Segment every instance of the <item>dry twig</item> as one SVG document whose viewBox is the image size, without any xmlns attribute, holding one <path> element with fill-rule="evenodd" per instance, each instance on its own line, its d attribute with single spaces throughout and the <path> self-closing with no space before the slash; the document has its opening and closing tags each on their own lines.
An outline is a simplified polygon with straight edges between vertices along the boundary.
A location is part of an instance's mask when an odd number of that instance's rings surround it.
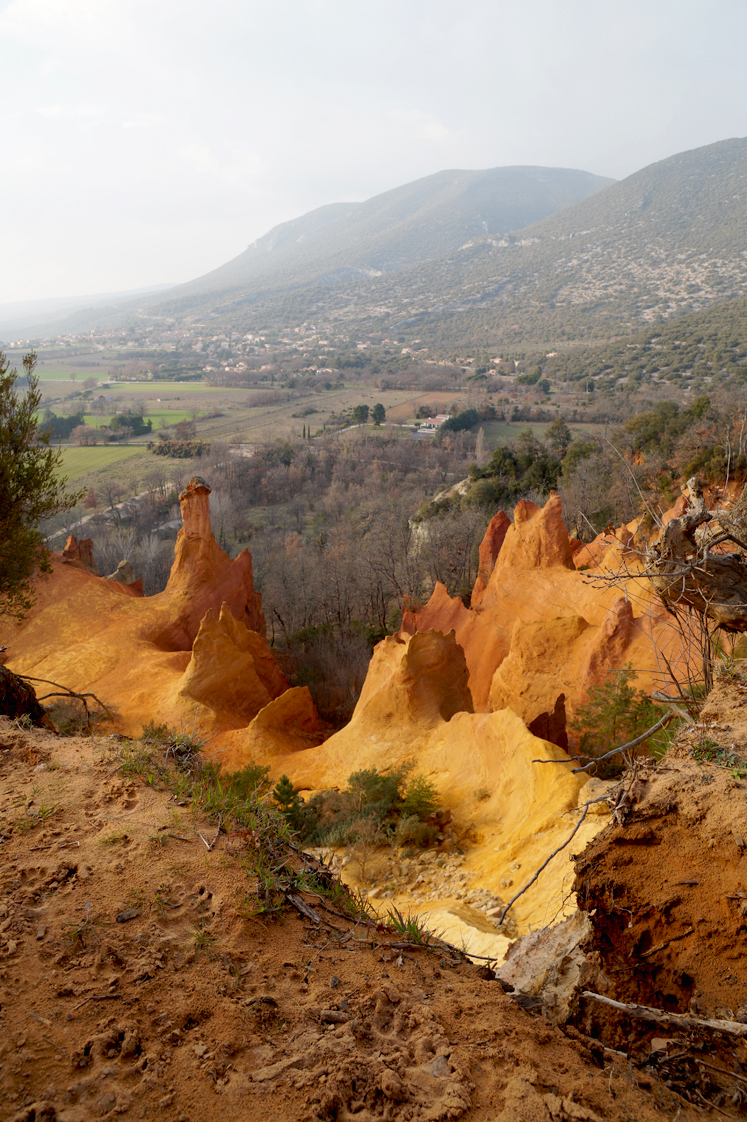
<svg viewBox="0 0 747 1122">
<path fill-rule="evenodd" d="M 56 687 L 56 690 L 37 698 L 40 703 L 45 700 L 52 697 L 72 697 L 83 702 L 86 715 L 86 727 L 90 729 L 91 719 L 91 713 L 86 699 L 93 699 L 110 718 L 112 716 L 111 709 L 94 694 L 90 692 L 80 693 L 66 686 L 53 681 L 22 674 L 16 676 L 28 682 L 38 682 Z"/>
<path fill-rule="evenodd" d="M 209 843 L 201 833 L 197 831 L 198 835 L 207 847 L 208 852 L 212 851 L 220 833 L 222 816 L 223 815 L 219 814 L 218 827 L 212 842 Z M 179 839 L 183 841 L 187 839 Z"/>
<path fill-rule="evenodd" d="M 747 1024 L 733 1021 L 688 1016 L 683 1014 L 668 1013 L 648 1006 L 620 1002 L 591 991 L 583 991 L 581 996 L 612 1007 L 632 1017 L 685 1030 L 698 1029 L 721 1032 L 727 1035 L 747 1038 Z"/>
<path fill-rule="evenodd" d="M 118 999 L 123 996 L 119 992 L 114 994 L 94 995 L 90 995 L 86 997 L 77 1005 L 72 1010 L 76 1011 L 82 1007 L 87 1001 L 101 1001 Z"/>
<path fill-rule="evenodd" d="M 639 745 L 666 725 L 678 714 L 670 712 L 663 716 L 657 723 L 633 740 L 602 755 L 592 759 L 582 767 L 572 769 L 572 775 L 587 771 L 596 764 L 606 760 L 613 756 Z M 579 761 L 588 757 L 584 756 L 570 756 L 565 759 L 539 758 L 533 759 L 531 763 L 553 763 L 562 764 Z M 591 801 L 600 801 L 608 796 L 604 796 L 599 799 Z"/>
<path fill-rule="evenodd" d="M 542 872 L 552 859 L 555 856 L 568 846 L 582 824 L 588 812 L 588 805 L 584 807 L 581 817 L 568 838 L 557 848 L 549 855 L 531 879 L 507 904 L 500 918 L 499 924 L 503 923 L 507 914 L 517 899 L 519 899 L 536 881 Z"/>
</svg>

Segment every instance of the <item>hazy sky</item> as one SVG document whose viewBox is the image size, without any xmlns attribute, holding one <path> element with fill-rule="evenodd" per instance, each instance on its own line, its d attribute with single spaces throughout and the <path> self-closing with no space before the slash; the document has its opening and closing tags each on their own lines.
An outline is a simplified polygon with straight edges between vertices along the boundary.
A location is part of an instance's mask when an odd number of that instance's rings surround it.
<svg viewBox="0 0 747 1122">
<path fill-rule="evenodd" d="M 192 278 L 230 259 L 270 227 L 330 201 L 362 199 L 444 168 L 476 168 L 520 164 L 574 167 L 619 178 L 678 151 L 747 133 L 744 56 L 747 28 L 747 0 L 264 0 L 0 0 L 0 211 L 2 218 L 0 302 L 118 290 Z"/>
</svg>

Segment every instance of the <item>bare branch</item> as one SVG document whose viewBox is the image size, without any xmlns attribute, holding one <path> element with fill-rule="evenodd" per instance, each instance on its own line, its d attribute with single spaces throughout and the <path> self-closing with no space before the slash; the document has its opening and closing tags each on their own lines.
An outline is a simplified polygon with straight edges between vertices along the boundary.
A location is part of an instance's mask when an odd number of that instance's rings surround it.
<svg viewBox="0 0 747 1122">
<path fill-rule="evenodd" d="M 747 630 L 747 566 L 741 554 L 731 553 L 712 554 L 711 550 L 726 541 L 732 541 L 741 549 L 747 549 L 744 542 L 728 530 L 708 537 L 702 533 L 696 537 L 696 533 L 704 524 L 717 521 L 718 516 L 707 510 L 701 484 L 695 477 L 688 480 L 689 508 L 682 516 L 671 520 L 664 529 L 659 540 L 648 549 L 644 571 L 665 606 L 671 609 L 679 605 L 689 606 L 727 632 L 742 632 Z"/>
<path fill-rule="evenodd" d="M 573 774 L 586 771 L 595 764 L 636 746 L 644 741 L 668 723 L 677 715 L 682 715 L 676 712 L 668 712 L 656 724 L 632 741 L 626 744 L 616 748 L 601 756 L 595 757 L 582 767 L 572 769 Z M 589 758 L 585 756 L 570 756 L 566 759 L 537 758 L 530 762 L 535 763 L 553 763 L 562 764 L 578 761 Z"/>
<path fill-rule="evenodd" d="M 627 471 L 635 486 L 643 505 L 656 525 L 661 526 L 662 524 L 661 519 L 657 515 L 648 505 L 633 472 L 626 458 L 615 446 L 609 439 L 605 438 L 605 441 L 619 459 Z"/>
<path fill-rule="evenodd" d="M 51 697 L 57 696 L 74 698 L 82 702 L 86 713 L 86 727 L 89 728 L 91 723 L 91 713 L 86 699 L 92 699 L 110 717 L 112 716 L 111 709 L 94 694 L 90 692 L 77 692 L 62 684 L 49 680 L 27 675 L 19 674 L 16 676 L 28 682 L 39 682 L 53 686 L 57 692 L 50 692 L 37 700 L 41 701 Z"/>
<path fill-rule="evenodd" d="M 588 803 L 584 808 L 581 817 L 570 835 L 565 842 L 553 851 L 546 859 L 531 879 L 509 902 L 506 906 L 500 918 L 499 924 L 503 923 L 507 914 L 517 899 L 525 893 L 539 877 L 541 873 L 553 858 L 555 856 L 568 846 L 582 824 L 588 812 Z"/>
<path fill-rule="evenodd" d="M 670 712 L 662 717 L 655 725 L 630 742 L 593 759 L 588 763 L 581 767 L 572 769 L 572 773 L 575 774 L 587 771 L 596 764 L 608 759 L 613 756 L 639 745 L 674 719 L 676 713 Z"/>
<path fill-rule="evenodd" d="M 617 1001 L 591 991 L 583 991 L 581 996 L 612 1007 L 630 1016 L 652 1022 L 685 1029 L 700 1028 L 739 1037 L 747 1037 L 747 1024 L 731 1021 L 687 1016 L 683 1014 L 668 1013 L 651 1007 Z"/>
</svg>

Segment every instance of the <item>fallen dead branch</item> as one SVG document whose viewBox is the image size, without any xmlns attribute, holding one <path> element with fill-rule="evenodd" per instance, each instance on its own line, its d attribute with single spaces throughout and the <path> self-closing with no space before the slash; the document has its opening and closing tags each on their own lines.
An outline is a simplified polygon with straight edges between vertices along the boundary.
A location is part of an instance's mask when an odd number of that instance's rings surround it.
<svg viewBox="0 0 747 1122">
<path fill-rule="evenodd" d="M 316 924 L 327 922 L 298 895 L 288 892 L 285 897 L 301 915 L 309 919 Z"/>
<path fill-rule="evenodd" d="M 606 760 L 613 756 L 624 752 L 642 743 L 673 720 L 678 714 L 674 712 L 668 712 L 657 723 L 633 740 L 606 753 L 590 760 L 584 766 L 572 769 L 572 774 L 586 772 L 596 764 Z M 549 763 L 564 764 L 588 758 L 584 756 L 570 756 L 564 760 L 548 758 L 534 758 L 531 763 Z M 594 801 L 603 801 L 599 799 Z"/>
<path fill-rule="evenodd" d="M 743 553 L 711 552 L 729 541 L 747 553 L 747 544 L 728 529 L 716 534 L 707 534 L 702 528 L 710 523 L 719 523 L 720 513 L 707 511 L 701 483 L 694 476 L 686 483 L 690 507 L 681 517 L 669 520 L 658 540 L 646 552 L 644 572 L 665 606 L 686 605 L 709 619 L 725 632 L 744 632 L 747 628 L 747 566 Z"/>
<path fill-rule="evenodd" d="M 719 1032 L 732 1036 L 747 1037 L 747 1024 L 733 1021 L 688 1016 L 683 1014 L 668 1013 L 651 1007 L 617 1001 L 591 991 L 582 991 L 583 997 L 614 1008 L 632 1017 L 671 1027 L 678 1027 L 685 1030 L 700 1029 Z"/>
<path fill-rule="evenodd" d="M 575 774 L 587 771 L 596 764 L 639 745 L 668 724 L 675 718 L 676 714 L 671 711 L 662 717 L 656 724 L 632 741 L 611 751 L 593 759 L 583 766 L 572 769 L 572 773 Z"/>
<path fill-rule="evenodd" d="M 80 693 L 62 684 L 28 675 L 18 674 L 17 677 L 27 682 L 37 682 L 53 686 L 55 689 L 47 694 L 36 698 L 40 703 L 49 698 L 56 697 L 69 697 L 74 698 L 82 702 L 86 715 L 86 729 L 90 729 L 92 714 L 87 699 L 92 699 L 111 719 L 112 713 L 108 706 L 104 703 L 94 694 L 90 692 Z"/>
<path fill-rule="evenodd" d="M 47 1036 L 43 1036 L 42 1039 L 47 1043 L 54 1048 L 59 1052 L 69 1061 L 70 1057 L 67 1052 Z"/>
<path fill-rule="evenodd" d="M 555 856 L 568 846 L 582 824 L 588 812 L 588 805 L 584 807 L 580 818 L 570 835 L 566 840 L 549 855 L 528 883 L 509 901 L 500 917 L 499 925 L 503 923 L 507 914 L 513 905 L 536 881 L 542 872 L 552 859 Z"/>
</svg>

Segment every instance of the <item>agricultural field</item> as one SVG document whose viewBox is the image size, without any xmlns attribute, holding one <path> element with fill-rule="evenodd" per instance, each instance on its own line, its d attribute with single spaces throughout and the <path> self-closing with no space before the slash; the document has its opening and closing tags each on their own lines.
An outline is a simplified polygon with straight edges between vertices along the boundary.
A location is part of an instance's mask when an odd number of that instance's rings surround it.
<svg viewBox="0 0 747 1122">
<path fill-rule="evenodd" d="M 136 465 L 141 472 L 155 464 L 155 458 L 139 445 L 100 445 L 88 447 L 66 447 L 62 449 L 62 470 L 71 484 L 78 486 L 90 485 L 94 477 L 109 478 L 114 474 L 125 479 L 132 474 L 131 468 Z"/>
<path fill-rule="evenodd" d="M 297 394 L 289 393 L 287 400 L 268 404 L 251 406 L 253 391 L 222 391 L 228 395 L 207 408 L 204 402 L 195 406 L 195 399 L 183 395 L 180 404 L 185 403 L 187 408 L 206 412 L 215 410 L 224 413 L 222 417 L 196 421 L 198 437 L 208 440 L 222 440 L 232 443 L 247 443 L 266 442 L 278 438 L 285 439 L 291 436 L 301 437 L 304 425 L 314 434 L 342 413 L 360 404 L 373 405 L 381 401 L 387 412 L 387 420 L 403 422 L 412 418 L 423 395 L 413 395 L 411 391 L 381 391 L 366 385 L 350 385 L 343 388 L 315 393 Z M 158 405 L 148 405 L 145 415 L 153 417 L 155 428 Z"/>
<path fill-rule="evenodd" d="M 142 405 L 144 417 L 152 419 L 154 430 L 194 417 L 200 438 L 246 443 L 301 435 L 305 425 L 313 432 L 320 430 L 337 415 L 360 404 L 373 405 L 381 401 L 387 412 L 387 421 L 398 423 L 413 422 L 417 408 L 425 406 L 429 411 L 447 411 L 454 402 L 465 402 L 464 393 L 420 393 L 409 390 L 378 390 L 367 384 L 355 383 L 322 391 L 290 390 L 265 386 L 248 388 L 214 387 L 198 382 L 146 382 L 106 383 L 92 391 L 92 397 L 106 397 L 107 411 L 103 414 L 86 412 L 86 423 L 96 427 L 107 425 L 117 406 Z M 47 371 L 42 371 L 43 405 L 58 413 L 77 406 L 81 390 L 82 382 L 65 381 L 64 372 L 52 371 L 60 377 L 47 379 Z M 280 401 L 259 404 L 272 393 L 283 396 Z M 218 413 L 223 416 L 201 419 L 200 414 Z"/>
<path fill-rule="evenodd" d="M 521 433 L 529 428 L 537 440 L 542 440 L 549 425 L 547 422 L 525 421 L 508 422 L 504 421 L 484 421 L 478 423 L 473 432 L 482 427 L 485 436 L 486 446 L 491 450 L 501 444 L 513 444 Z M 569 422 L 568 426 L 572 434 L 574 440 L 588 439 L 602 434 L 605 426 L 601 424 L 589 424 L 581 422 Z"/>
<path fill-rule="evenodd" d="M 148 410 L 144 412 L 144 419 L 151 419 L 153 427 L 153 433 L 157 433 L 158 428 L 171 426 L 181 421 L 192 419 L 192 411 L 165 408 L 157 410 Z M 84 417 L 84 423 L 94 428 L 109 426 L 116 413 L 110 412 L 102 414 L 85 412 Z M 138 440 L 144 440 L 149 438 L 138 436 Z"/>
<path fill-rule="evenodd" d="M 236 444 L 250 444 L 301 436 L 304 425 L 316 433 L 337 414 L 363 403 L 371 406 L 380 401 L 387 411 L 387 418 L 409 420 L 428 395 L 414 395 L 409 391 L 379 391 L 366 386 L 351 386 L 321 393 L 288 395 L 288 399 L 270 404 L 251 406 L 257 391 L 215 388 L 192 384 L 171 385 L 134 383 L 126 386 L 118 384 L 105 394 L 117 397 L 121 404 L 142 402 L 145 416 L 153 421 L 154 438 L 162 424 L 171 425 L 197 414 L 195 421 L 198 439 Z M 144 476 L 157 469 L 179 473 L 186 462 L 153 457 L 142 445 L 153 437 L 142 436 L 125 444 L 63 448 L 64 471 L 79 486 L 96 486 L 116 474 L 124 485 L 137 490 Z M 85 413 L 85 422 L 93 427 L 109 424 L 112 413 L 101 414 Z M 201 420 L 200 413 L 217 412 L 220 416 Z"/>
<path fill-rule="evenodd" d="M 427 407 L 432 416 L 442 412 L 448 412 L 452 403 L 463 401 L 465 394 L 457 392 L 430 392 L 412 397 L 391 409 L 387 409 L 387 420 L 396 423 L 402 424 L 414 421 L 417 409 L 421 407 Z"/>
<path fill-rule="evenodd" d="M 547 422 L 525 421 L 508 422 L 504 421 L 482 421 L 476 426 L 475 431 L 482 427 L 487 447 L 492 449 L 501 444 L 509 444 L 514 442 L 522 431 L 531 429 L 537 439 L 542 440 L 545 432 L 549 426 Z"/>
<path fill-rule="evenodd" d="M 379 390 L 361 382 L 316 392 L 257 387 L 247 388 L 213 387 L 197 382 L 141 382 L 107 384 L 101 391 L 107 399 L 107 412 L 101 413 L 85 412 L 84 422 L 94 428 L 108 426 L 118 407 L 142 406 L 144 418 L 152 420 L 152 435 L 133 438 L 125 449 L 141 446 L 163 429 L 185 420 L 195 420 L 197 439 L 247 445 L 280 439 L 301 438 L 304 428 L 314 434 L 335 423 L 336 419 L 359 404 L 373 405 L 380 401 L 385 407 L 387 424 L 408 424 L 414 422 L 416 412 L 425 408 L 432 414 L 468 406 L 467 392 L 442 391 L 420 393 L 409 390 Z M 531 428 L 537 438 L 542 439 L 548 423 L 530 422 L 485 421 L 481 423 L 488 449 L 514 441 L 523 430 Z M 123 449 L 108 447 L 105 454 L 114 459 L 104 460 L 104 448 L 96 451 L 80 470 L 87 482 L 99 463 L 103 467 L 126 458 Z M 54 411 L 61 411 L 63 387 L 78 393 L 81 386 L 58 381 L 46 383 L 60 390 L 58 400 L 51 405 Z M 570 424 L 574 437 L 591 436 L 597 427 L 576 422 Z M 281 397 L 278 401 L 262 402 L 271 392 Z M 75 401 L 64 403 L 66 409 L 79 403 Z"/>
<path fill-rule="evenodd" d="M 42 382 L 49 381 L 57 382 L 60 381 L 67 382 L 80 388 L 80 383 L 88 377 L 97 375 L 91 375 L 90 372 L 73 372 L 68 369 L 48 369 L 38 365 L 35 372 Z M 76 373 L 76 378 L 71 377 L 73 373 Z"/>
</svg>

